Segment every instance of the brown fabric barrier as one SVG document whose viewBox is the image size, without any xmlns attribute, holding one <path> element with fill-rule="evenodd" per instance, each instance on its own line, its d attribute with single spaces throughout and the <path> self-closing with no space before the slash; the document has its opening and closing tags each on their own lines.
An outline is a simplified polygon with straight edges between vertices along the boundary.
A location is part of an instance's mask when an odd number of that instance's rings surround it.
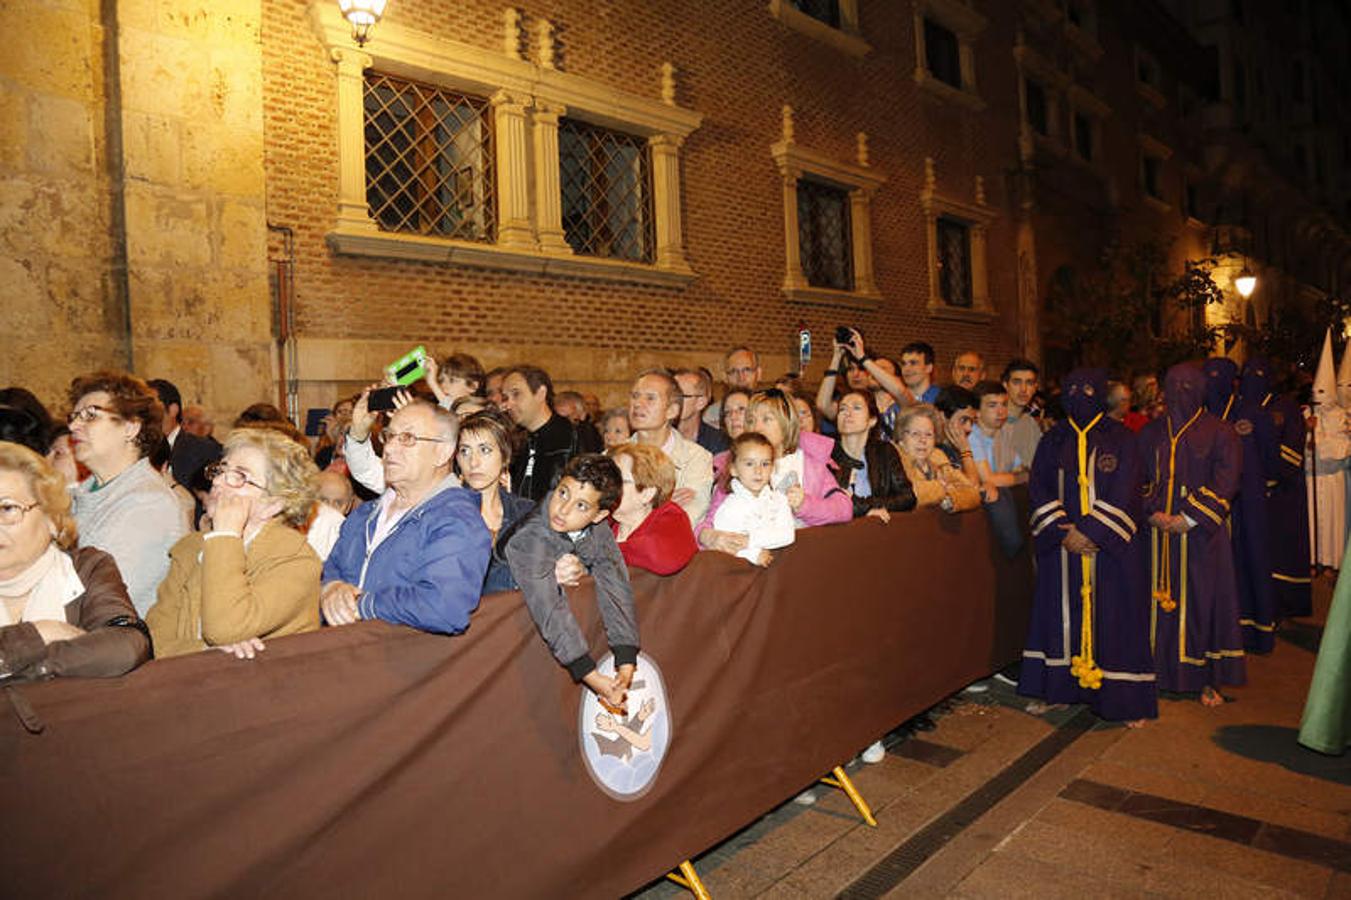
<svg viewBox="0 0 1351 900">
<path fill-rule="evenodd" d="M 652 788 L 635 802 L 616 802 L 593 783 L 578 752 L 579 689 L 551 659 L 516 593 L 486 597 L 466 635 L 449 639 L 373 622 L 274 641 L 253 663 L 212 652 L 152 663 L 120 680 L 55 682 L 9 688 L 30 705 L 44 729 L 34 735 L 12 714 L 0 726 L 0 859 L 9 896 L 190 897 L 277 897 L 616 896 L 631 891 L 733 833 L 910 716 L 1015 658 L 1023 641 L 1033 582 L 1027 549 L 1011 563 L 994 549 L 983 513 L 952 516 L 923 511 L 802 532 L 766 572 L 722 553 L 702 552 L 684 573 L 667 579 L 634 573 L 643 645 L 664 675 L 673 725 L 669 751 Z M 572 598 L 594 648 L 604 649 L 588 581 Z"/>
</svg>

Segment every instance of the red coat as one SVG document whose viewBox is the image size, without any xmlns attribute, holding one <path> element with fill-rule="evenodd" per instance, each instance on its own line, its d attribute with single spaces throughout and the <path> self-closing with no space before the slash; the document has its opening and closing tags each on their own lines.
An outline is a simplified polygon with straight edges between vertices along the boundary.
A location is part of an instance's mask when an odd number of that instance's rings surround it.
<svg viewBox="0 0 1351 900">
<path fill-rule="evenodd" d="M 654 509 L 633 532 L 629 537 L 618 545 L 625 561 L 629 566 L 645 569 L 659 575 L 675 574 L 686 566 L 698 550 L 687 514 L 675 502 L 667 501 Z M 611 524 L 617 535 L 619 524 L 611 519 Z"/>
</svg>

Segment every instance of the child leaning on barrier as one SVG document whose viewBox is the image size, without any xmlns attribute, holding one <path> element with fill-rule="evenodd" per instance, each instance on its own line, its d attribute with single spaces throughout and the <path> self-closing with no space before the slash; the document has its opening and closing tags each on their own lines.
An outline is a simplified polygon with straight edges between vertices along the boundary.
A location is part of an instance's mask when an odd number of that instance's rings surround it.
<svg viewBox="0 0 1351 900">
<path fill-rule="evenodd" d="M 600 454 L 581 454 L 567 462 L 556 488 L 535 509 L 506 531 L 498 541 L 497 554 L 507 561 L 537 627 L 555 658 L 575 680 L 584 683 L 613 710 L 623 710 L 640 644 L 629 574 L 611 528 L 599 525 L 618 507 L 622 496 L 622 474 L 614 461 Z M 598 672 L 587 642 L 571 610 L 562 584 L 573 585 L 588 571 L 595 579 L 595 594 L 615 663 L 614 678 Z"/>
</svg>

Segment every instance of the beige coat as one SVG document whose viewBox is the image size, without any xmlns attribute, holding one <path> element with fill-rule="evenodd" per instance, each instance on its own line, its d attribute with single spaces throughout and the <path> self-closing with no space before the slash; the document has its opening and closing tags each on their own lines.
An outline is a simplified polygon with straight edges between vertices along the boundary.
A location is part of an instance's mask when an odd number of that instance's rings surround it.
<svg viewBox="0 0 1351 900">
<path fill-rule="evenodd" d="M 264 525 L 246 548 L 241 538 L 226 535 L 209 538 L 196 532 L 179 539 L 170 552 L 170 571 L 158 588 L 158 600 L 145 617 L 151 631 L 156 656 L 160 658 L 190 653 L 251 638 L 269 638 L 315 630 L 319 627 L 319 595 L 322 564 L 301 533 L 274 520 Z"/>
</svg>

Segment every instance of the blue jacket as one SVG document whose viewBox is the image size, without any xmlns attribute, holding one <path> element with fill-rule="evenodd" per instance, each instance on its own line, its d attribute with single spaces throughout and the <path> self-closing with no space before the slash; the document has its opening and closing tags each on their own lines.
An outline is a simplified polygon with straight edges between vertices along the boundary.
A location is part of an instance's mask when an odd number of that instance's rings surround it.
<svg viewBox="0 0 1351 900">
<path fill-rule="evenodd" d="M 363 619 L 376 618 L 434 633 L 455 634 L 467 629 L 470 615 L 477 607 L 491 552 L 491 536 L 481 517 L 479 496 L 471 490 L 443 485 L 404 515 L 368 557 L 367 550 L 379 516 L 381 499 L 365 502 L 348 516 L 323 569 L 323 583 L 339 580 L 361 587 L 359 610 Z"/>
</svg>

